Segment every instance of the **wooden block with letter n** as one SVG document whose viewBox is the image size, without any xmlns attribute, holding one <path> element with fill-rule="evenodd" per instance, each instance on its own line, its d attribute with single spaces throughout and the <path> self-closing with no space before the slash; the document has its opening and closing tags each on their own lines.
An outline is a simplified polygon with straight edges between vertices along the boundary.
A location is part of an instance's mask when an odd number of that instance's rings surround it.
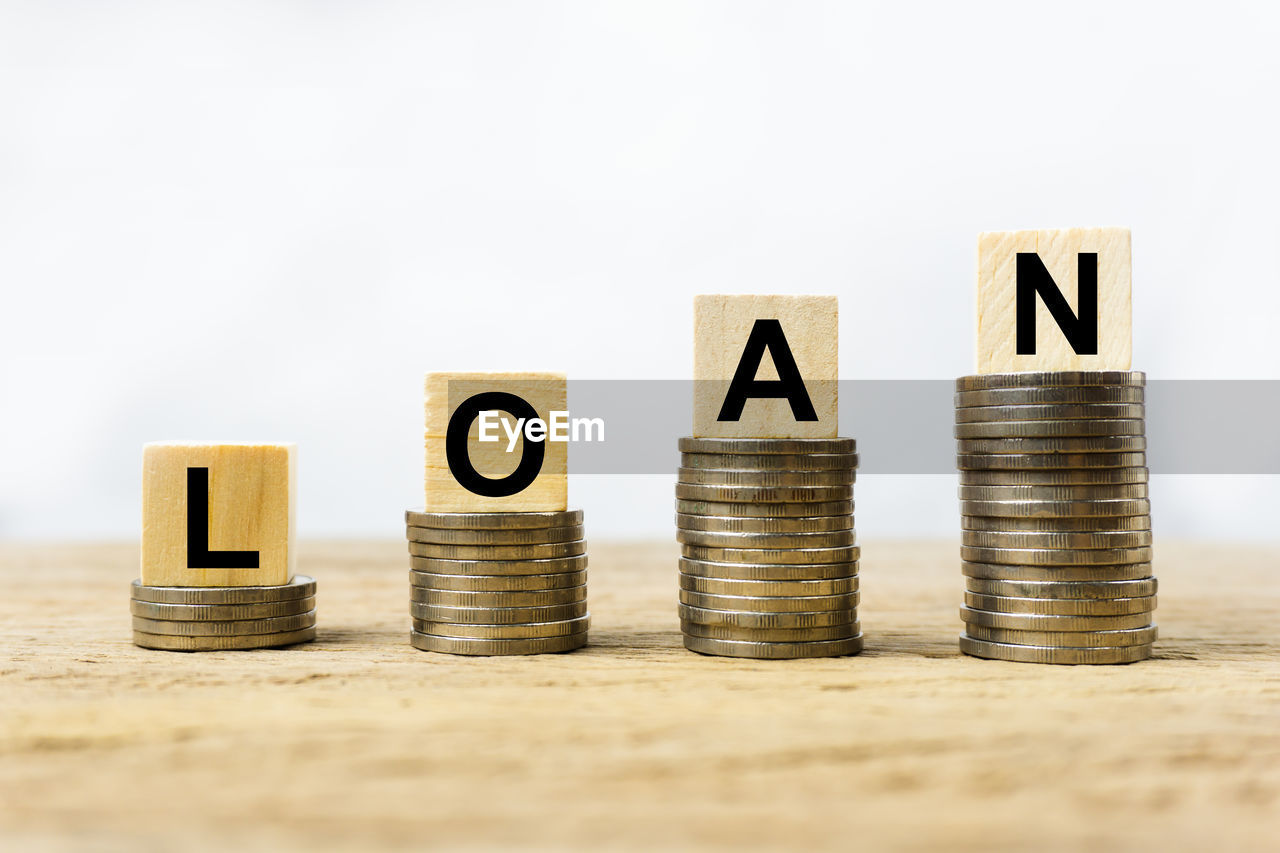
<svg viewBox="0 0 1280 853">
<path fill-rule="evenodd" d="M 1128 228 L 1073 228 L 1069 229 L 990 232 L 979 234 L 977 300 L 977 372 L 982 373 L 1082 370 L 1130 370 L 1132 353 L 1131 240 Z"/>
<path fill-rule="evenodd" d="M 529 424 L 536 419 L 549 426 L 556 412 L 567 418 L 567 382 L 564 374 L 539 372 L 488 373 L 476 372 L 434 372 L 425 377 L 425 506 L 431 512 L 502 512 L 557 511 L 567 509 L 567 442 L 550 440 L 544 428 L 542 440 L 527 440 Z"/>
<path fill-rule="evenodd" d="M 156 442 L 144 446 L 141 583 L 150 586 L 246 586 L 286 584 L 293 577 L 295 564 L 296 475 L 296 446 L 291 444 Z"/>
<path fill-rule="evenodd" d="M 734 295 L 700 295 L 695 297 L 694 418 L 694 437 L 828 438 L 837 436 L 838 302 L 836 296 Z"/>
</svg>

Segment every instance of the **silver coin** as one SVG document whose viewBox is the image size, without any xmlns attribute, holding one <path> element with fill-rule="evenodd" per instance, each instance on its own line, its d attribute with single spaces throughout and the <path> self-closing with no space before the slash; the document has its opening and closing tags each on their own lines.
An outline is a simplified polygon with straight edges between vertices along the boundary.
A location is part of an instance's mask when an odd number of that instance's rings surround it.
<svg viewBox="0 0 1280 853">
<path fill-rule="evenodd" d="M 434 528 L 461 529 L 492 529 L 496 530 L 559 527 L 579 525 L 583 523 L 583 513 L 580 509 L 542 512 L 487 512 L 477 513 L 455 512 L 430 512 L 419 509 L 406 511 L 405 519 L 408 526 Z"/>
<path fill-rule="evenodd" d="M 848 547 L 855 545 L 856 533 L 851 529 L 823 532 L 795 533 L 753 533 L 692 531 L 677 528 L 676 540 L 682 544 L 713 547 L 771 549 L 788 548 L 817 548 Z"/>
<path fill-rule="evenodd" d="M 708 516 L 676 513 L 676 525 L 679 530 L 699 531 L 719 533 L 784 534 L 809 534 L 842 531 L 853 531 L 855 518 L 851 515 L 783 517 L 773 518 L 738 518 L 722 516 Z"/>
<path fill-rule="evenodd" d="M 563 589 L 580 586 L 587 582 L 587 571 L 534 575 L 456 575 L 422 572 L 410 570 L 410 584 L 415 587 L 440 590 L 504 592 Z"/>
<path fill-rule="evenodd" d="M 806 471 L 748 471 L 702 468 L 698 469 L 681 467 L 677 470 L 678 482 L 691 485 L 717 485 L 779 488 L 784 487 L 807 487 L 846 486 L 854 484 L 856 475 L 852 470 Z"/>
<path fill-rule="evenodd" d="M 583 524 L 564 527 L 540 528 L 519 528 L 504 530 L 407 527 L 408 541 L 435 544 L 483 546 L 502 545 L 523 545 L 557 543 L 583 539 L 584 533 Z"/>
<path fill-rule="evenodd" d="M 683 437 L 679 439 L 679 450 L 683 453 L 752 454 L 847 454 L 856 452 L 856 440 L 849 438 L 739 438 Z"/>
<path fill-rule="evenodd" d="M 1017 405 L 1098 404 L 1142 404 L 1145 399 L 1145 389 L 1141 386 L 1049 386 L 1043 387 L 1002 388 L 979 391 L 957 392 L 953 398 L 957 408 Z"/>
<path fill-rule="evenodd" d="M 962 535 L 962 544 L 969 547 L 988 548 L 1004 548 L 1101 549 L 1151 547 L 1152 535 L 1150 530 L 1094 532 L 1038 532 L 1016 531 L 981 531 L 963 530 Z"/>
<path fill-rule="evenodd" d="M 1150 502 L 1146 499 L 1129 500 L 1063 501 L 1012 500 L 1002 501 L 961 501 L 961 515 L 973 516 L 1045 518 L 1066 517 L 1119 517 L 1145 515 L 1150 514 Z"/>
<path fill-rule="evenodd" d="M 850 638 L 861 634 L 860 622 L 855 621 L 839 625 L 798 629 L 764 629 L 738 628 L 719 625 L 709 625 L 682 620 L 681 625 L 682 632 L 688 635 L 715 639 L 757 642 L 799 642 L 833 640 Z"/>
<path fill-rule="evenodd" d="M 494 625 L 438 622 L 412 619 L 413 631 L 424 634 L 469 639 L 496 640 L 531 639 L 563 636 L 584 633 L 589 629 L 590 613 L 577 618 L 553 622 Z"/>
<path fill-rule="evenodd" d="M 1052 566 L 1113 565 L 1131 563 L 1149 563 L 1152 559 L 1152 547 L 1086 549 L 1070 548 L 984 548 L 961 545 L 961 558 L 966 561 L 1027 566 Z"/>
<path fill-rule="evenodd" d="M 996 453 L 988 451 L 981 453 L 960 453 L 957 458 L 958 468 L 962 471 L 1025 471 L 1032 472 L 1126 469 L 1146 466 L 1145 452 L 1121 452 L 1117 453 L 1095 452 L 1068 453 L 1060 452 L 1036 452 L 1032 453 L 1010 452 Z M 981 442 L 985 447 L 990 442 Z"/>
<path fill-rule="evenodd" d="M 245 650 L 275 648 L 313 641 L 316 636 L 316 628 L 313 626 L 294 631 L 264 634 L 229 636 L 183 636 L 152 634 L 134 630 L 133 635 L 134 644 L 143 648 L 183 652 Z"/>
<path fill-rule="evenodd" d="M 1070 665 L 1104 665 L 1132 663 L 1150 658 L 1152 645 L 1141 645 L 1106 648 L 1080 648 L 1031 646 L 996 643 L 960 635 L 960 650 L 966 654 L 978 657 L 1015 662 Z"/>
<path fill-rule="evenodd" d="M 316 592 L 316 583 L 310 576 L 296 575 L 287 584 L 261 586 L 201 587 L 144 586 L 139 579 L 131 582 L 131 596 L 133 600 L 167 604 L 218 605 L 241 604 L 261 604 L 291 600 L 314 596 Z"/>
<path fill-rule="evenodd" d="M 679 588 L 701 593 L 721 595 L 806 597 L 849 593 L 858 591 L 859 587 L 857 576 L 831 579 L 777 580 L 748 580 L 716 578 L 680 573 Z"/>
<path fill-rule="evenodd" d="M 416 648 L 427 651 L 460 655 L 490 656 L 559 653 L 575 650 L 587 644 L 588 632 L 555 637 L 526 639 L 497 639 L 491 640 L 455 637 L 426 634 L 411 630 L 410 643 Z"/>
<path fill-rule="evenodd" d="M 1060 467 L 1076 467 L 1073 460 L 1069 466 L 1066 457 L 1089 453 L 1110 454 L 1146 453 L 1146 438 L 1141 435 L 1116 435 L 1109 436 L 1016 437 L 962 438 L 956 441 L 958 465 L 963 470 L 970 461 L 965 457 L 988 454 L 1004 456 L 1034 454 L 1046 454 L 1059 456 Z"/>
<path fill-rule="evenodd" d="M 983 595 L 966 591 L 964 595 L 964 604 L 970 608 L 992 612 L 1062 616 L 1119 616 L 1150 612 L 1156 608 L 1156 596 L 1104 599 L 1052 599 Z"/>
<path fill-rule="evenodd" d="M 1115 517 L 1062 517 L 1054 518 L 961 516 L 961 527 L 965 530 L 975 530 L 1005 532 L 1016 532 L 1021 531 L 1063 533 L 1094 532 L 1151 531 L 1150 515 Z"/>
<path fill-rule="evenodd" d="M 680 500 L 697 501 L 761 503 L 823 502 L 853 500 L 853 486 L 771 487 L 696 485 L 676 482 L 675 495 Z"/>
<path fill-rule="evenodd" d="M 584 554 L 578 556 L 559 558 L 509 560 L 458 560 L 412 556 L 410 560 L 411 569 L 420 572 L 457 575 L 537 575 L 584 571 L 588 564 L 588 557 Z"/>
<path fill-rule="evenodd" d="M 1136 404 L 1021 405 L 956 408 L 955 418 L 956 424 L 967 423 L 1036 421 L 1114 419 L 1144 419 L 1145 407 L 1142 403 Z"/>
<path fill-rule="evenodd" d="M 463 591 L 434 589 L 412 586 L 410 592 L 411 601 L 433 606 L 468 607 L 540 607 L 571 604 L 587 600 L 587 588 L 585 584 L 581 586 L 559 589 L 522 591 Z"/>
<path fill-rule="evenodd" d="M 1134 484 L 1083 485 L 1053 486 L 1037 485 L 959 486 L 959 497 L 963 500 L 1074 500 L 1129 499 L 1145 498 L 1149 496 L 1148 485 L 1144 483 Z"/>
<path fill-rule="evenodd" d="M 986 611 L 964 606 L 960 610 L 962 621 L 987 627 L 1020 630 L 1049 631 L 1081 631 L 1122 630 L 1149 627 L 1152 623 L 1152 612 L 1112 616 L 1063 616 Z"/>
<path fill-rule="evenodd" d="M 303 613 L 286 616 L 226 621 L 181 621 L 154 619 L 137 616 L 132 617 L 133 630 L 147 634 L 181 636 L 214 636 L 229 637 L 290 632 L 314 626 L 316 622 L 316 610 L 311 610 Z"/>
<path fill-rule="evenodd" d="M 1083 566 L 1016 566 L 974 562 L 962 562 L 962 574 L 967 577 L 1020 581 L 1053 581 L 1057 582 L 1131 580 L 1143 579 L 1152 576 L 1152 565 L 1148 563 L 1121 565 Z"/>
<path fill-rule="evenodd" d="M 720 610 L 679 604 L 678 610 L 681 620 L 704 625 L 757 629 L 804 629 L 849 624 L 857 620 L 855 611 L 848 608 L 807 612 L 753 612 L 738 610 Z"/>
<path fill-rule="evenodd" d="M 823 564 L 771 564 L 706 561 L 680 557 L 679 562 L 680 571 L 686 574 L 707 577 L 742 580 L 815 580 L 857 577 L 859 561 Z"/>
<path fill-rule="evenodd" d="M 733 518 L 758 518 L 807 517 L 849 515 L 854 512 L 854 502 L 850 500 L 815 502 L 769 503 L 700 501 L 676 499 L 676 509 L 678 513 L 704 516 L 719 516 Z"/>
<path fill-rule="evenodd" d="M 1153 576 L 1141 579 L 1084 582 L 1024 580 L 1009 580 L 966 578 L 965 585 L 966 590 L 977 594 L 1010 597 L 1073 599 L 1097 598 L 1101 599 L 1142 597 L 1156 595 L 1157 583 Z"/>
<path fill-rule="evenodd" d="M 995 373 L 964 376 L 956 379 L 956 390 L 960 392 L 1006 388 L 1082 386 L 1087 387 L 1099 386 L 1140 387 L 1145 385 L 1146 378 L 1144 373 L 1136 371 L 1039 371 L 1033 372 Z"/>
<path fill-rule="evenodd" d="M 466 546 L 462 545 L 437 545 L 412 542 L 408 543 L 409 552 L 412 556 L 456 560 L 527 560 L 571 557 L 586 554 L 586 543 L 583 539 L 569 542 L 528 545 L 491 546 L 487 545 Z"/>
<path fill-rule="evenodd" d="M 1081 632 L 1024 631 L 990 628 L 974 625 L 967 625 L 964 632 L 974 639 L 1015 645 L 1088 648 L 1095 647 L 1119 647 L 1139 645 L 1149 645 L 1157 639 L 1158 633 L 1156 626 L 1124 630 Z"/>
<path fill-rule="evenodd" d="M 1140 418 L 1125 419 L 1022 420 L 1018 421 L 997 421 L 978 423 L 957 423 L 953 430 L 955 438 L 964 440 L 982 439 L 1088 437 L 1141 436 L 1145 434 L 1145 420 Z"/>
<path fill-rule="evenodd" d="M 824 548 L 794 548 L 772 549 L 732 548 L 719 548 L 689 545 L 681 545 L 681 555 L 693 559 L 717 562 L 766 563 L 827 563 L 856 561 L 860 559 L 860 546 L 851 546 Z"/>
<path fill-rule="evenodd" d="M 962 470 L 959 474 L 959 481 L 962 486 L 1051 486 L 1145 484 L 1149 482 L 1149 470 L 1145 467 L 1124 468 L 1047 469 L 1035 470 Z"/>
<path fill-rule="evenodd" d="M 822 641 L 779 643 L 727 640 L 693 636 L 684 634 L 684 645 L 689 650 L 708 655 L 761 659 L 788 659 L 843 656 L 858 654 L 863 650 L 863 640 L 861 634 L 845 639 Z"/>
<path fill-rule="evenodd" d="M 825 610 L 851 610 L 859 604 L 859 593 L 853 593 L 810 596 L 768 597 L 737 595 L 716 595 L 683 590 L 679 590 L 679 602 L 693 607 L 716 610 L 734 610 L 757 613 L 804 612 L 815 612 Z"/>
<path fill-rule="evenodd" d="M 288 601 L 241 605 L 208 605 L 164 604 L 134 600 L 130 601 L 130 611 L 132 615 L 150 619 L 173 621 L 217 621 L 250 620 L 300 614 L 315 609 L 315 597 L 307 597 Z"/>
<path fill-rule="evenodd" d="M 854 471 L 858 464 L 858 455 L 854 453 L 830 454 L 807 453 L 799 454 L 731 454 L 709 453 L 681 453 L 681 466 L 692 469 L 723 469 L 757 471 L 814 471 L 827 470 Z"/>
<path fill-rule="evenodd" d="M 419 602 L 410 602 L 410 613 L 412 617 L 426 621 L 477 624 L 510 624 L 561 621 L 582 616 L 587 613 L 587 602 L 584 600 L 570 604 L 536 607 L 473 607 L 437 605 L 430 605 Z"/>
</svg>

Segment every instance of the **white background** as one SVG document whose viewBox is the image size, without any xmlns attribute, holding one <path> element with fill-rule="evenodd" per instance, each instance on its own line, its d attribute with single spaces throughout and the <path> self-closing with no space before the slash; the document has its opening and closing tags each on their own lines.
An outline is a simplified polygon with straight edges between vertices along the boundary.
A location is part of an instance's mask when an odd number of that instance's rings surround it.
<svg viewBox="0 0 1280 853">
<path fill-rule="evenodd" d="M 0 538 L 137 537 L 142 443 L 167 438 L 294 440 L 301 446 L 301 533 L 310 537 L 402 535 L 402 510 L 421 501 L 421 374 L 428 369 L 563 369 L 573 378 L 686 378 L 691 370 L 691 298 L 698 292 L 832 292 L 840 296 L 842 378 L 949 378 L 971 371 L 975 234 L 984 229 L 1122 224 L 1134 229 L 1135 366 L 1155 378 L 1277 378 L 1280 26 L 1274 4 L 1058 3 L 388 3 L 354 2 L 3 3 L 0 15 Z M 1164 480 L 1155 484 L 1157 526 L 1183 536 L 1273 536 L 1280 504 L 1274 479 Z M 866 535 L 954 535 L 958 520 L 952 478 L 864 478 L 858 485 L 859 530 Z M 590 536 L 671 537 L 671 478 L 577 478 L 570 501 L 587 508 Z"/>
</svg>

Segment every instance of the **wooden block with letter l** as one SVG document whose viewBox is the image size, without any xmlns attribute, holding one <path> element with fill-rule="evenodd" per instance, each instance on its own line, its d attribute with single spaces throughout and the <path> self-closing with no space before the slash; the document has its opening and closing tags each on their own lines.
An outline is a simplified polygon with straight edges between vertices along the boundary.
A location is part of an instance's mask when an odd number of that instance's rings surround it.
<svg viewBox="0 0 1280 853">
<path fill-rule="evenodd" d="M 567 383 L 565 374 L 544 372 L 432 372 L 425 377 L 425 506 L 431 512 L 500 512 L 559 511 L 567 508 L 567 442 L 544 437 L 541 441 L 526 440 L 525 425 L 536 418 L 549 427 L 556 412 L 567 418 Z"/>
<path fill-rule="evenodd" d="M 1132 353 L 1131 252 L 1130 230 L 1122 228 L 1072 228 L 1068 229 L 991 232 L 979 234 L 977 290 L 977 373 L 1083 370 L 1130 370 Z"/>
<path fill-rule="evenodd" d="M 150 586 L 211 587 L 279 585 L 288 583 L 294 574 L 296 511 L 296 445 L 290 444 L 171 442 L 150 443 L 144 446 L 141 584 Z"/>
<path fill-rule="evenodd" d="M 738 295 L 700 295 L 695 297 L 694 414 L 693 433 L 694 437 L 829 438 L 837 436 L 838 301 L 836 296 Z"/>
</svg>

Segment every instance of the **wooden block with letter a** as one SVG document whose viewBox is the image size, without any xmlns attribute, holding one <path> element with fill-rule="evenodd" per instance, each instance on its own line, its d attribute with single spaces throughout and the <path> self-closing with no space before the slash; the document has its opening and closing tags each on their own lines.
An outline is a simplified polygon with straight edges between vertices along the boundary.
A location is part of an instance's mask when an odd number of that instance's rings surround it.
<svg viewBox="0 0 1280 853">
<path fill-rule="evenodd" d="M 1131 258 L 1130 230 L 1122 228 L 1072 228 L 1068 229 L 991 232 L 979 234 L 977 292 L 977 373 L 1082 370 L 1130 370 L 1132 349 Z"/>
<path fill-rule="evenodd" d="M 734 295 L 700 295 L 695 297 L 694 418 L 694 437 L 828 438 L 837 436 L 838 302 L 836 296 Z"/>
<path fill-rule="evenodd" d="M 296 447 L 292 444 L 157 442 L 144 446 L 142 555 L 141 582 L 149 586 L 245 586 L 286 584 L 293 577 L 295 564 L 296 477 Z"/>
<path fill-rule="evenodd" d="M 567 443 L 562 441 L 526 441 L 520 419 L 538 418 L 549 424 L 555 412 L 567 413 L 567 382 L 564 374 L 540 372 L 487 373 L 478 372 L 434 372 L 425 377 L 425 504 L 428 511 L 449 512 L 557 511 L 567 509 Z M 491 426 L 486 434 L 497 441 L 481 440 L 482 412 L 496 413 L 485 418 Z M 453 455 L 450 451 L 450 430 L 455 430 Z"/>
</svg>

